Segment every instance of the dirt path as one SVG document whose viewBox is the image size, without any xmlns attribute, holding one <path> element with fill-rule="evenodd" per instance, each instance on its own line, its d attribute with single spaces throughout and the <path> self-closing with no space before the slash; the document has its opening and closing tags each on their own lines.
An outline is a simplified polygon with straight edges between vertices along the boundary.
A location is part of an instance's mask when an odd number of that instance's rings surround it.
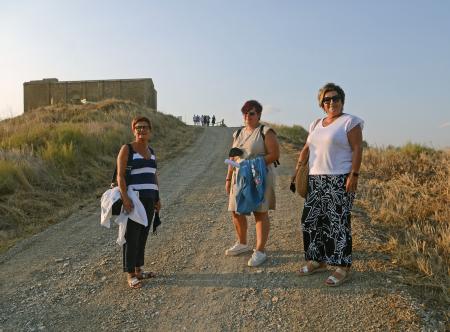
<svg viewBox="0 0 450 332">
<path fill-rule="evenodd" d="M 186 154 L 166 165 L 162 165 L 160 179 L 163 204 L 162 219 L 163 225 L 156 236 L 149 236 L 145 266 L 158 274 L 158 278 L 146 282 L 141 290 L 130 290 L 126 285 L 125 276 L 121 271 L 121 249 L 115 242 L 118 227 L 108 230 L 100 227 L 98 202 L 30 239 L 24 241 L 0 257 L 0 331 L 35 330 L 68 331 L 95 330 L 226 331 L 230 330 L 267 331 L 277 330 L 340 331 L 416 331 L 433 329 L 438 325 L 424 319 L 424 311 L 411 300 L 403 286 L 396 283 L 385 257 L 370 250 L 374 238 L 360 211 L 354 212 L 354 275 L 352 281 L 334 290 L 322 285 L 327 273 L 300 278 L 294 274 L 303 258 L 299 222 L 302 200 L 285 189 L 292 166 L 292 159 L 282 157 L 277 186 L 278 210 L 271 213 L 272 229 L 267 249 L 270 259 L 258 269 L 245 266 L 250 254 L 232 258 L 224 256 L 224 250 L 235 241 L 233 227 L 226 209 L 227 201 L 224 191 L 225 166 L 223 162 L 228 150 L 232 128 L 208 128 Z M 249 223 L 250 244 L 254 244 L 254 222 Z"/>
</svg>

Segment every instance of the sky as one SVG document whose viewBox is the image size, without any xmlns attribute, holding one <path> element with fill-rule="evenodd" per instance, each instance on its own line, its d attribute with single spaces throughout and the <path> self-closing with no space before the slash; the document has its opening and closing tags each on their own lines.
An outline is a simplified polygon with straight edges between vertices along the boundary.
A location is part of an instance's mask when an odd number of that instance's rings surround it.
<svg viewBox="0 0 450 332">
<path fill-rule="evenodd" d="M 231 126 L 243 125 L 240 109 L 246 100 L 257 99 L 263 106 L 262 120 L 278 124 L 307 126 L 315 119 L 324 115 L 317 103 L 317 92 L 327 81 L 341 85 L 346 94 L 344 111 L 362 118 L 365 122 L 363 133 L 365 140 L 372 146 L 402 145 L 409 142 L 423 144 L 436 148 L 450 147 L 450 1 L 442 0 L 319 1 L 259 0 L 120 1 L 74 0 L 69 1 L 53 0 L 0 0 L 0 120 L 23 114 L 23 82 L 55 77 L 61 81 L 139 78 L 152 77 L 158 96 L 158 111 L 179 116 L 191 124 L 193 114 L 209 114 Z"/>
</svg>

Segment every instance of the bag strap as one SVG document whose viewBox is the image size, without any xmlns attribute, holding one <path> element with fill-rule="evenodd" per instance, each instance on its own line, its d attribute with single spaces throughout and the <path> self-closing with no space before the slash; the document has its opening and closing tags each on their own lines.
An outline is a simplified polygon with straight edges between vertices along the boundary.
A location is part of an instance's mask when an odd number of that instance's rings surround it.
<svg viewBox="0 0 450 332">
<path fill-rule="evenodd" d="M 318 119 L 316 119 L 316 120 L 311 131 L 311 132 L 315 129 L 318 124 L 322 119 L 320 118 Z"/>
<path fill-rule="evenodd" d="M 236 132 L 236 134 L 234 138 L 235 141 L 239 136 L 243 128 L 244 127 L 240 127 Z"/>
<path fill-rule="evenodd" d="M 312 128 L 311 132 L 315 129 L 318 124 L 322 119 L 320 117 L 318 120 L 317 118 Z M 304 164 L 305 166 L 308 162 L 309 158 L 309 150 L 308 148 L 308 152 L 305 164 Z"/>
<path fill-rule="evenodd" d="M 262 136 L 263 140 L 264 141 L 265 141 L 264 126 L 266 125 L 262 124 L 260 127 L 260 135 Z M 278 159 L 273 162 L 274 167 L 278 167 L 276 166 L 280 165 L 280 163 Z"/>
<path fill-rule="evenodd" d="M 266 125 L 262 124 L 261 123 L 259 130 L 261 135 L 263 139 L 263 141 L 265 141 L 264 126 Z M 243 128 L 243 126 L 236 131 L 236 134 L 234 140 L 236 140 L 239 136 Z M 275 165 L 273 166 L 276 167 L 281 164 L 280 163 L 278 159 L 272 163 Z"/>
<path fill-rule="evenodd" d="M 260 134 L 262 137 L 264 141 L 265 139 L 265 135 L 263 131 L 264 129 L 264 124 L 261 124 L 260 127 Z M 244 127 L 240 127 L 236 132 L 235 139 L 234 137 L 235 141 L 239 136 L 243 128 Z"/>
</svg>

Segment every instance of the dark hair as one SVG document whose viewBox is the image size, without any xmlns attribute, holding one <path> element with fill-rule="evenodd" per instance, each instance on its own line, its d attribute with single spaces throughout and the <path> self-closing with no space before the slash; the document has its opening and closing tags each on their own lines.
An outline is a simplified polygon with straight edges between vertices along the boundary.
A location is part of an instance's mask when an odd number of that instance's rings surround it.
<svg viewBox="0 0 450 332">
<path fill-rule="evenodd" d="M 257 113 L 261 113 L 262 111 L 262 106 L 258 101 L 254 100 L 250 100 L 246 102 L 245 103 L 241 109 L 242 114 L 243 113 L 246 113 L 252 110 L 254 108 Z"/>
<path fill-rule="evenodd" d="M 152 125 L 150 120 L 147 117 L 143 116 L 138 116 L 134 118 L 131 123 L 132 130 L 136 129 L 135 128 L 136 123 L 141 122 L 146 122 L 148 125 L 150 130 L 152 129 Z"/>
<path fill-rule="evenodd" d="M 327 83 L 319 90 L 318 94 L 318 98 L 319 106 L 322 107 L 323 107 L 323 99 L 326 93 L 331 91 L 335 91 L 341 98 L 342 102 L 343 105 L 345 102 L 345 94 L 343 89 L 339 86 L 333 83 Z"/>
</svg>

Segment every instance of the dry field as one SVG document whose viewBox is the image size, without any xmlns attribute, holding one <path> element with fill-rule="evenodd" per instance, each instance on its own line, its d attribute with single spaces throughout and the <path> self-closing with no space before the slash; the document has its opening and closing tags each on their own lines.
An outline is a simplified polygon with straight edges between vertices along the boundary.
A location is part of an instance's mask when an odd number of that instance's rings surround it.
<svg viewBox="0 0 450 332">
<path fill-rule="evenodd" d="M 0 122 L 0 254 L 20 239 L 28 237 L 63 219 L 97 197 L 108 187 L 114 168 L 116 156 L 121 145 L 132 140 L 130 125 L 131 119 L 138 114 L 148 116 L 154 123 L 153 132 L 156 140 L 152 144 L 158 155 L 158 161 L 162 162 L 177 155 L 195 139 L 197 129 L 187 126 L 172 116 L 165 115 L 126 101 L 109 100 L 95 104 L 43 107 L 14 118 Z"/>
<path fill-rule="evenodd" d="M 379 227 L 384 243 L 378 249 L 392 254 L 393 262 L 407 269 L 412 272 L 404 276 L 405 282 L 415 287 L 425 295 L 431 299 L 436 296 L 445 302 L 449 302 L 450 272 L 450 204 L 449 187 L 450 154 L 445 151 L 438 151 L 415 144 L 408 144 L 400 148 L 369 148 L 365 150 L 363 159 L 361 185 L 357 203 L 366 210 L 371 221 Z"/>
</svg>

